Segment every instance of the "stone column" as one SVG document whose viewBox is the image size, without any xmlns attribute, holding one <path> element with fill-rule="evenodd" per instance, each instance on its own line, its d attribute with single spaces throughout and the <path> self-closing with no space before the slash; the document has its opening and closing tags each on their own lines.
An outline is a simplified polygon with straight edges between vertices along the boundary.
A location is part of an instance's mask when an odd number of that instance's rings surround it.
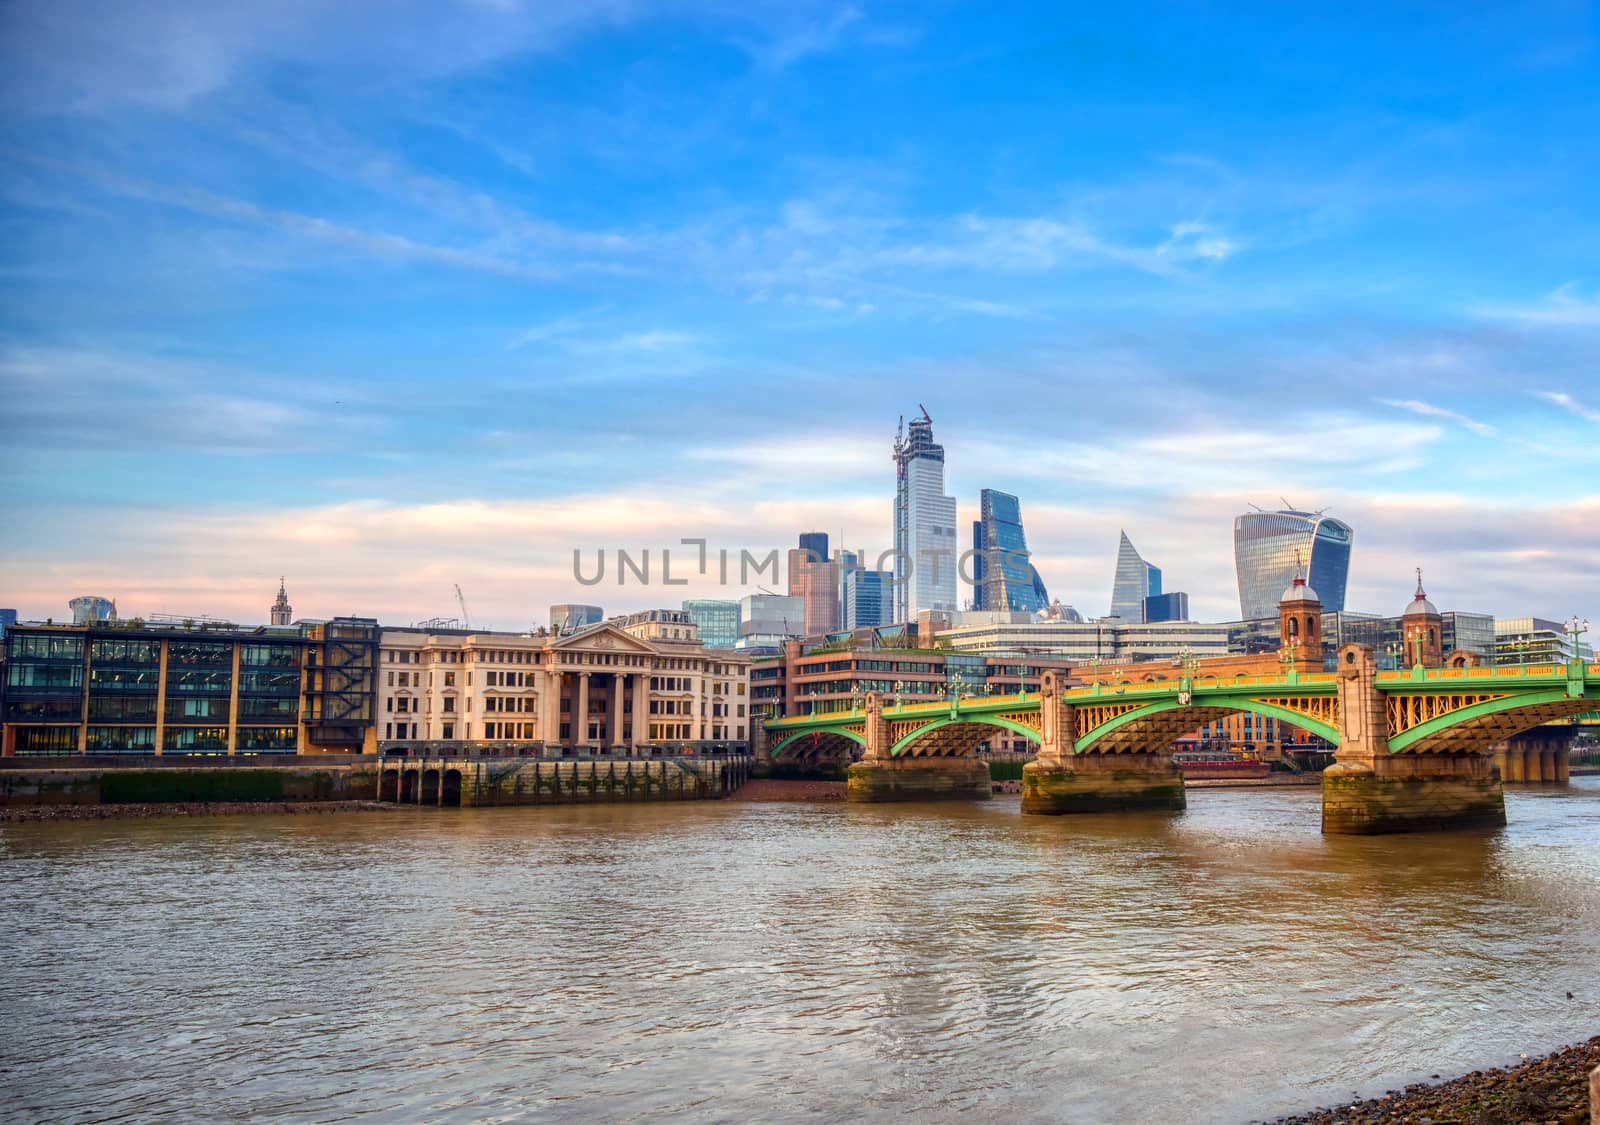
<svg viewBox="0 0 1600 1125">
<path fill-rule="evenodd" d="M 560 672 L 547 668 L 541 674 L 539 717 L 540 736 L 547 753 L 550 748 L 560 746 L 559 726 L 559 702 L 562 686 L 562 677 Z"/>
<path fill-rule="evenodd" d="M 629 744 L 631 754 L 637 754 L 640 747 L 646 743 L 648 736 L 648 708 L 649 674 L 647 669 L 638 673 L 633 677 L 634 683 L 633 718 Z"/>
<path fill-rule="evenodd" d="M 1507 742 L 1505 745 L 1504 758 L 1503 781 L 1507 783 L 1523 783 L 1526 779 L 1525 754 L 1523 748 L 1515 742 Z"/>
<path fill-rule="evenodd" d="M 1570 747 L 1564 744 L 1558 746 L 1554 759 L 1554 775 L 1553 779 L 1556 783 L 1565 785 L 1570 783 Z"/>
<path fill-rule="evenodd" d="M 573 745 L 575 749 L 587 743 L 588 737 L 588 691 L 590 672 L 578 672 L 577 677 L 577 698 L 575 702 L 576 709 L 572 726 L 573 734 Z"/>
<path fill-rule="evenodd" d="M 609 712 L 606 745 L 612 747 L 621 745 L 623 741 L 623 732 L 622 725 L 623 717 L 622 700 L 626 675 L 620 672 L 612 672 L 609 693 Z"/>
<path fill-rule="evenodd" d="M 1526 778 L 1529 783 L 1541 783 L 1546 780 L 1544 771 L 1545 753 L 1543 741 L 1541 740 L 1526 748 L 1525 754 L 1527 763 L 1526 768 Z"/>
</svg>

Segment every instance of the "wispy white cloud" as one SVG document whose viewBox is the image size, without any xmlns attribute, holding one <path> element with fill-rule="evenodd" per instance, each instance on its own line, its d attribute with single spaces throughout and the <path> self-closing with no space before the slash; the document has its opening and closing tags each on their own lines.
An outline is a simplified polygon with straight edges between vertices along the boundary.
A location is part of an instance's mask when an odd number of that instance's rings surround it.
<svg viewBox="0 0 1600 1125">
<path fill-rule="evenodd" d="M 823 16 L 813 18 L 802 10 L 798 18 L 783 22 L 765 38 L 743 41 L 744 49 L 761 64 L 773 69 L 782 69 L 809 55 L 823 53 L 835 48 L 846 31 L 861 20 L 861 12 L 846 4 Z M 782 8 L 772 9 L 773 16 L 780 13 Z"/>
<path fill-rule="evenodd" d="M 1404 400 L 1382 399 L 1378 400 L 1385 405 L 1409 411 L 1422 416 L 1438 418 L 1452 422 L 1483 436 L 1494 436 L 1497 432 L 1495 427 L 1454 411 L 1419 400 Z"/>
<path fill-rule="evenodd" d="M 508 351 L 516 350 L 535 342 L 566 337 L 610 311 L 611 305 L 602 305 L 569 314 L 532 326 L 519 334 L 505 346 Z"/>
<path fill-rule="evenodd" d="M 1585 297 L 1580 291 L 1580 284 L 1575 281 L 1561 286 L 1536 303 L 1524 305 L 1483 305 L 1478 308 L 1479 314 L 1486 317 L 1536 324 L 1566 326 L 1600 326 L 1600 291 Z"/>
<path fill-rule="evenodd" d="M 1589 421 L 1600 423 L 1600 409 L 1589 406 L 1581 402 L 1568 393 L 1551 391 L 1535 391 L 1535 397 L 1542 399 Z"/>
</svg>

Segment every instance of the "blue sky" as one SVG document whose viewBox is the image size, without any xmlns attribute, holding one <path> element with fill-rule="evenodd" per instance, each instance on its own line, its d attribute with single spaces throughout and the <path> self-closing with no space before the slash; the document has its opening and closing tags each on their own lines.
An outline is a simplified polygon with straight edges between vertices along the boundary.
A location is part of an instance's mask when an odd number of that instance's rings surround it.
<svg viewBox="0 0 1600 1125">
<path fill-rule="evenodd" d="M 125 613 L 167 610 L 259 620 L 282 572 L 300 614 L 366 613 L 397 622 L 455 613 L 451 583 L 462 584 L 477 622 L 525 628 L 553 601 L 595 600 L 616 611 L 717 593 L 711 586 L 582 589 L 571 579 L 573 550 L 668 548 L 685 536 L 762 552 L 816 526 L 872 552 L 889 546 L 894 424 L 926 402 L 966 521 L 983 486 L 1018 492 L 1038 564 L 1053 592 L 1090 614 L 1106 612 L 1119 528 L 1207 620 L 1236 617 L 1230 520 L 1250 502 L 1327 507 L 1357 528 L 1351 607 L 1396 612 L 1420 564 L 1441 607 L 1557 617 L 1600 613 L 1600 20 L 1593 5 L 1263 7 L 1125 5 L 1045 12 L 1005 5 L 515 3 L 63 2 L 0 6 L 0 604 L 45 617 L 78 592 L 114 595 Z"/>
</svg>

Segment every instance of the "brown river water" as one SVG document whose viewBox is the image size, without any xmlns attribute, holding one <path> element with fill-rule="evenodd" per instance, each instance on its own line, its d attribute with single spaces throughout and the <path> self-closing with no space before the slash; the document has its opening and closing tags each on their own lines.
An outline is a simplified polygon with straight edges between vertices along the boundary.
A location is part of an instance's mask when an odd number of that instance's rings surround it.
<svg viewBox="0 0 1600 1125">
<path fill-rule="evenodd" d="M 1379 1092 L 1406 1081 L 1504 1063 L 1600 1032 L 1600 778 L 1580 778 L 1568 790 L 1508 791 L 1509 828 L 1496 832 L 1362 838 L 1320 836 L 1315 789 L 1192 790 L 1186 814 L 1024 819 L 1014 797 L 973 805 L 865 806 L 734 802 L 0 824 L 0 1121 L 342 1121 L 381 1122 L 911 1120 L 1242 1123 Z"/>
</svg>

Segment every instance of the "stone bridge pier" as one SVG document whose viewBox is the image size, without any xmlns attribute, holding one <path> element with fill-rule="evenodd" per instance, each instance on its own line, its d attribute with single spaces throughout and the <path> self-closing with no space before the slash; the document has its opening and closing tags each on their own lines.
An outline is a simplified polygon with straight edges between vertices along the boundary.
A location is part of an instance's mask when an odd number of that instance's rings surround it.
<svg viewBox="0 0 1600 1125">
<path fill-rule="evenodd" d="M 1494 759 L 1504 784 L 1567 784 L 1570 779 L 1570 756 L 1573 736 L 1571 728 L 1540 727 L 1514 736 L 1493 748 Z"/>
<path fill-rule="evenodd" d="M 1457 749 L 1390 751 L 1388 705 L 1377 685 L 1375 655 L 1370 645 L 1344 645 L 1336 655 L 1340 743 L 1333 763 L 1323 774 L 1322 830 L 1326 834 L 1372 834 L 1502 826 L 1506 823 L 1501 776 L 1489 752 Z"/>
<path fill-rule="evenodd" d="M 862 758 L 847 769 L 847 801 L 872 802 L 969 799 L 988 800 L 993 792 L 988 764 L 972 754 L 978 744 L 993 733 L 987 727 L 974 724 L 954 724 L 919 738 L 917 753 L 894 754 L 895 725 L 884 716 L 882 697 L 877 693 L 868 693 L 865 702 L 865 746 Z"/>
<path fill-rule="evenodd" d="M 1058 673 L 1046 670 L 1041 679 L 1040 704 L 1041 737 L 1038 758 L 1023 768 L 1022 812 L 1047 815 L 1144 810 L 1182 810 L 1187 806 L 1183 777 L 1172 761 L 1173 739 L 1158 736 L 1136 746 L 1118 745 L 1114 751 L 1076 751 L 1078 711 L 1063 698 Z"/>
</svg>

